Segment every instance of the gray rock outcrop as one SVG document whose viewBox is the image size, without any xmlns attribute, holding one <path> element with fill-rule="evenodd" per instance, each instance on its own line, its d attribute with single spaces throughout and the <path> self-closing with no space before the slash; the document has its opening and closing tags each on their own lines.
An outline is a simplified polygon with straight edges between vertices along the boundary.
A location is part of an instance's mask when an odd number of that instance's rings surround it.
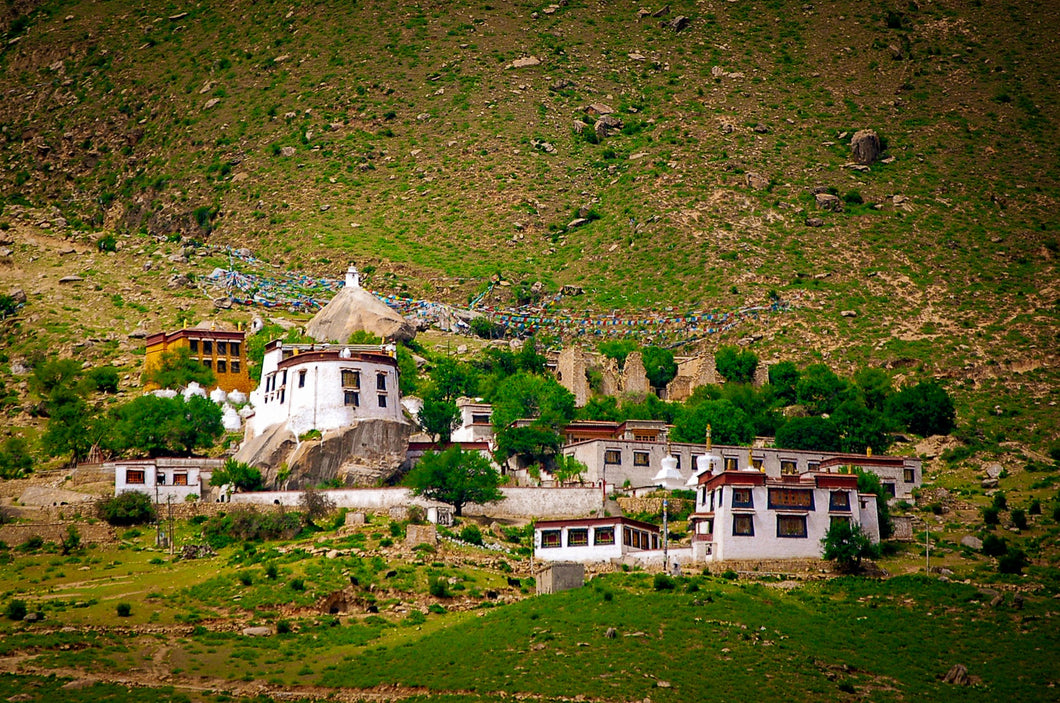
<svg viewBox="0 0 1060 703">
<path fill-rule="evenodd" d="M 877 133 L 873 130 L 859 130 L 853 136 L 851 140 L 852 155 L 856 163 L 863 165 L 870 165 L 878 159 L 881 151 L 881 143 Z"/>
<path fill-rule="evenodd" d="M 377 335 L 387 341 L 408 341 L 414 339 L 416 332 L 415 327 L 367 290 L 358 287 L 346 286 L 311 319 L 306 328 L 307 334 L 318 341 L 325 342 L 346 343 L 353 333 L 362 330 Z"/>
</svg>

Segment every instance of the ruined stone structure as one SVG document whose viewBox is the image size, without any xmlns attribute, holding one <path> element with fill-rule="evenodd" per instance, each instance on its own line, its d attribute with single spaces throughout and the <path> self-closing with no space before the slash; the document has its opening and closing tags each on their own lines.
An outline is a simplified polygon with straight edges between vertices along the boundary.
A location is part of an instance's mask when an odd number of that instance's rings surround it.
<svg viewBox="0 0 1060 703">
<path fill-rule="evenodd" d="M 717 383 L 719 379 L 715 365 L 715 357 L 711 354 L 677 360 L 678 368 L 677 375 L 668 385 L 666 391 L 666 400 L 680 402 L 691 396 L 695 388 L 700 386 Z"/>
<path fill-rule="evenodd" d="M 588 369 L 587 354 L 581 347 L 573 346 L 568 346 L 560 352 L 557 362 L 557 380 L 574 395 L 576 407 L 582 407 L 588 402 L 590 391 L 586 374 Z"/>
<path fill-rule="evenodd" d="M 646 377 L 646 373 L 641 353 L 637 350 L 628 354 L 625 361 L 622 372 L 622 390 L 626 393 L 640 393 L 642 394 L 651 392 L 651 387 Z"/>
</svg>

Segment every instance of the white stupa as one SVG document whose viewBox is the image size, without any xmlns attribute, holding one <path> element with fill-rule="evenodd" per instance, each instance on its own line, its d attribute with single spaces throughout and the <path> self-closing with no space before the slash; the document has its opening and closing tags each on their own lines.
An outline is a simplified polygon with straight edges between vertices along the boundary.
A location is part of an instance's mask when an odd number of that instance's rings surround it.
<svg viewBox="0 0 1060 703">
<path fill-rule="evenodd" d="M 669 446 L 667 447 L 667 455 L 662 459 L 660 471 L 653 477 L 652 481 L 666 489 L 672 489 L 681 487 L 681 477 L 677 468 L 678 460 L 673 456 Z"/>
<path fill-rule="evenodd" d="M 712 448 L 712 432 L 711 427 L 708 423 L 706 430 L 706 453 L 697 459 L 697 465 L 694 470 L 693 474 L 688 480 L 685 485 L 689 487 L 694 487 L 698 486 L 701 476 L 714 474 L 717 469 L 721 467 L 721 457 L 713 453 Z"/>
</svg>

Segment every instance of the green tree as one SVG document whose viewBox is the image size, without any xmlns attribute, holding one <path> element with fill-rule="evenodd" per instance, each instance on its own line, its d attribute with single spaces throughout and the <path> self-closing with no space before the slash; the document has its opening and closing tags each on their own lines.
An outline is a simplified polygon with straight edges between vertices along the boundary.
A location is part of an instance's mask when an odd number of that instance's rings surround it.
<svg viewBox="0 0 1060 703">
<path fill-rule="evenodd" d="M 544 374 L 547 363 L 547 358 L 538 352 L 536 340 L 535 336 L 531 336 L 525 340 L 516 358 L 519 370 L 534 374 Z"/>
<path fill-rule="evenodd" d="M 592 396 L 584 406 L 578 410 L 578 417 L 582 419 L 593 420 L 620 421 L 623 419 L 620 413 L 618 401 L 614 396 Z"/>
<path fill-rule="evenodd" d="M 893 533 L 893 523 L 891 518 L 889 502 L 891 495 L 883 486 L 879 476 L 872 472 L 858 469 L 857 473 L 858 477 L 858 493 L 870 493 L 876 495 L 876 506 L 881 539 L 888 539 Z"/>
<path fill-rule="evenodd" d="M 547 427 L 533 425 L 522 427 L 509 427 L 497 434 L 495 460 L 503 464 L 513 457 L 519 457 L 527 465 L 550 466 L 558 454 L 561 443 L 561 438 L 557 431 Z"/>
<path fill-rule="evenodd" d="M 102 499 L 97 504 L 97 514 L 101 519 L 114 526 L 125 526 L 148 523 L 154 520 L 156 516 L 156 511 L 150 497 L 146 494 L 134 491 L 129 491 L 116 496 Z"/>
<path fill-rule="evenodd" d="M 574 396 L 553 378 L 533 375 L 525 372 L 520 372 L 504 380 L 497 388 L 492 398 L 493 409 L 492 422 L 495 430 L 502 432 L 518 419 L 534 419 L 536 426 L 557 430 L 563 427 L 574 417 L 575 409 Z"/>
<path fill-rule="evenodd" d="M 399 374 L 399 391 L 402 396 L 413 395 L 417 392 L 419 383 L 418 372 L 418 368 L 411 351 L 403 344 L 397 345 L 397 359 Z"/>
<path fill-rule="evenodd" d="M 840 447 L 842 451 L 853 453 L 865 453 L 868 446 L 874 453 L 884 453 L 891 444 L 890 434 L 887 430 L 887 421 L 881 412 L 867 407 L 859 400 L 851 399 L 841 404 L 831 416 L 841 435 Z"/>
<path fill-rule="evenodd" d="M 452 505 L 457 516 L 462 515 L 463 507 L 468 503 L 488 503 L 501 501 L 504 497 L 499 489 L 500 477 L 486 458 L 476 451 L 465 452 L 457 445 L 440 452 L 427 451 L 405 479 L 405 484 L 412 489 L 413 494 Z"/>
<path fill-rule="evenodd" d="M 879 554 L 878 546 L 873 544 L 869 536 L 865 534 L 861 527 L 848 520 L 838 520 L 831 525 L 825 536 L 821 541 L 823 548 L 823 559 L 836 562 L 840 571 L 846 573 L 858 573 L 861 569 L 861 563 L 863 559 L 878 558 Z"/>
<path fill-rule="evenodd" d="M 0 320 L 4 320 L 15 315 L 18 311 L 19 305 L 13 296 L 6 294 L 0 294 Z"/>
<path fill-rule="evenodd" d="M 451 438 L 452 431 L 460 425 L 461 417 L 460 412 L 455 403 L 448 401 L 431 399 L 424 399 L 423 405 L 417 415 L 419 423 L 425 433 L 429 435 L 434 442 L 448 443 Z"/>
<path fill-rule="evenodd" d="M 722 444 L 747 445 L 754 439 L 754 427 L 746 413 L 727 400 L 708 400 L 702 401 L 690 408 L 684 408 L 679 413 L 671 436 L 674 441 L 681 442 L 701 443 L 705 441 L 706 425 L 711 424 L 713 441 Z"/>
<path fill-rule="evenodd" d="M 462 396 L 474 396 L 477 390 L 477 375 L 474 369 L 467 365 L 448 358 L 442 358 L 435 363 L 430 374 L 431 386 L 425 394 L 451 403 Z"/>
<path fill-rule="evenodd" d="M 775 443 L 778 448 L 828 452 L 840 451 L 841 445 L 841 438 L 839 430 L 834 421 L 829 418 L 813 417 L 791 418 L 778 428 L 776 432 Z"/>
<path fill-rule="evenodd" d="M 232 485 L 242 491 L 258 491 L 264 488 L 263 478 L 259 469 L 242 462 L 237 461 L 233 458 L 228 458 L 220 469 L 214 471 L 211 476 L 210 485 L 217 487 Z"/>
<path fill-rule="evenodd" d="M 75 464 L 86 458 L 93 444 L 92 438 L 94 434 L 90 428 L 91 420 L 87 403 L 79 396 L 66 388 L 56 388 L 47 402 L 49 417 L 47 428 L 41 438 L 41 445 L 44 451 L 51 456 L 69 455 Z"/>
<path fill-rule="evenodd" d="M 796 391 L 798 402 L 806 407 L 811 414 L 818 415 L 833 412 L 838 405 L 845 400 L 848 389 L 848 384 L 840 378 L 825 364 L 811 364 L 805 369 L 796 385 Z"/>
<path fill-rule="evenodd" d="M 560 454 L 557 458 L 552 473 L 556 480 L 561 484 L 565 484 L 581 480 L 588 467 L 574 457 Z"/>
<path fill-rule="evenodd" d="M 955 428 L 955 407 L 952 399 L 946 391 L 934 381 L 925 381 L 912 386 L 907 386 L 889 398 L 886 404 L 886 415 L 910 431 L 921 436 L 948 434 Z"/>
<path fill-rule="evenodd" d="M 654 346 L 648 346 L 641 351 L 647 379 L 651 385 L 657 392 L 666 388 L 667 384 L 677 375 L 677 367 L 673 354 L 670 350 Z"/>
<path fill-rule="evenodd" d="M 601 354 L 615 360 L 619 368 L 623 368 L 628 354 L 637 349 L 638 345 L 633 340 L 609 340 L 601 343 L 598 348 Z"/>
<path fill-rule="evenodd" d="M 88 390 L 104 393 L 116 393 L 119 385 L 119 378 L 117 370 L 113 367 L 109 366 L 105 366 L 91 369 L 84 380 Z"/>
<path fill-rule="evenodd" d="M 753 382 L 758 363 L 757 355 L 748 350 L 742 350 L 735 346 L 729 345 L 724 345 L 719 347 L 715 355 L 715 363 L 717 371 L 728 381 L 739 383 L 749 383 Z"/>
<path fill-rule="evenodd" d="M 883 412 L 887 400 L 894 392 L 890 377 L 880 368 L 865 368 L 857 371 L 854 376 L 854 381 L 867 409 Z"/>
<path fill-rule="evenodd" d="M 5 439 L 0 446 L 0 478 L 4 479 L 21 478 L 31 474 L 33 466 L 33 459 L 29 453 L 26 440 L 18 436 L 12 436 Z"/>
<path fill-rule="evenodd" d="M 113 411 L 115 447 L 120 450 L 146 453 L 153 457 L 169 453 L 189 455 L 195 450 L 209 448 L 223 435 L 222 413 L 219 407 L 207 398 L 195 396 L 186 401 L 179 395 L 173 398 L 164 398 L 149 394 L 135 399 Z"/>
<path fill-rule="evenodd" d="M 796 387 L 800 378 L 800 372 L 794 363 L 790 361 L 783 361 L 769 367 L 769 381 L 774 390 L 775 397 L 782 401 L 784 405 L 791 405 L 797 402 L 797 396 Z"/>
<path fill-rule="evenodd" d="M 74 392 L 82 372 L 81 363 L 73 359 L 51 359 L 35 367 L 29 381 L 29 385 L 32 390 L 42 397 L 48 397 L 58 390 Z"/>
<path fill-rule="evenodd" d="M 186 347 L 179 347 L 162 353 L 159 364 L 145 371 L 142 379 L 145 384 L 154 384 L 162 388 L 180 389 L 186 387 L 192 382 L 196 382 L 205 388 L 214 385 L 216 379 L 212 370 L 205 367 L 197 359 L 192 357 L 190 349 Z"/>
</svg>

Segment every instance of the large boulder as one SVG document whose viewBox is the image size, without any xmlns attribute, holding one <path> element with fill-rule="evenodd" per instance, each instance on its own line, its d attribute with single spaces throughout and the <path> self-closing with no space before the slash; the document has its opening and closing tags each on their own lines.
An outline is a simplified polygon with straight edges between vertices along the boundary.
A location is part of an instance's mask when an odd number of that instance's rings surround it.
<svg viewBox="0 0 1060 703">
<path fill-rule="evenodd" d="M 387 341 L 411 341 L 416 335 L 415 327 L 370 292 L 360 287 L 346 286 L 323 308 L 309 322 L 306 329 L 308 335 L 321 342 L 346 343 L 354 332 L 363 330 L 376 335 Z"/>
<path fill-rule="evenodd" d="M 881 151 L 881 142 L 876 132 L 872 130 L 859 130 L 853 136 L 851 140 L 852 155 L 857 164 L 870 165 L 876 161 Z"/>
</svg>

